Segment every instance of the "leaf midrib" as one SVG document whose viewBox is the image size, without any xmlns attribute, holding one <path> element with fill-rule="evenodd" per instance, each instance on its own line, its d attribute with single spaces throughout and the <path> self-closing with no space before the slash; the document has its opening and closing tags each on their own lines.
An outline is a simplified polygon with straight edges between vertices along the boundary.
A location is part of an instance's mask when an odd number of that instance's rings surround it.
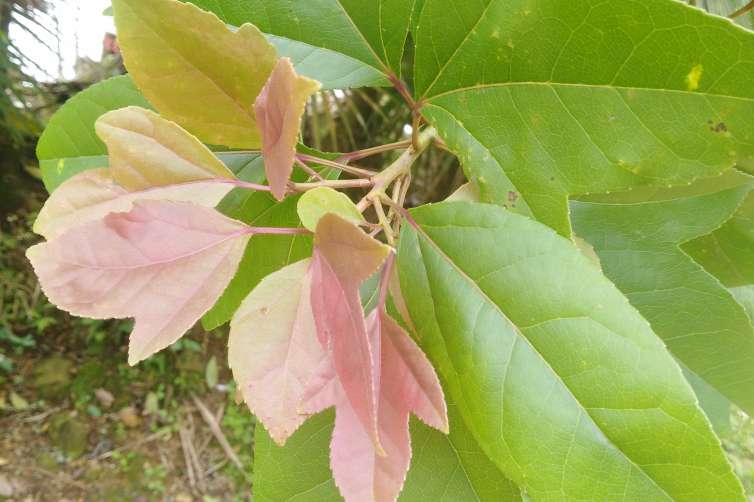
<svg viewBox="0 0 754 502">
<path fill-rule="evenodd" d="M 418 236 L 423 236 L 427 243 L 437 252 L 439 256 L 455 270 L 458 274 L 475 288 L 483 299 L 491 305 L 500 314 L 503 319 L 507 320 L 514 329 L 519 339 L 525 342 L 540 358 L 555 377 L 559 381 L 582 410 L 582 413 L 587 415 L 596 428 L 603 436 L 608 443 L 624 458 L 633 466 L 643 473 L 668 499 L 669 500 L 674 500 L 661 485 L 659 485 L 657 481 L 613 442 L 589 413 L 589 409 L 585 407 L 559 375 L 552 367 L 549 362 L 536 348 L 521 331 L 518 327 L 487 294 L 484 290 L 441 249 L 430 237 L 420 225 L 412 226 Z M 431 227 L 431 225 L 423 224 L 427 227 Z M 454 225 L 445 225 L 446 228 Z"/>
<path fill-rule="evenodd" d="M 707 98 L 721 98 L 742 101 L 748 103 L 754 103 L 754 97 L 735 96 L 727 94 L 720 94 L 697 91 L 688 91 L 677 89 L 671 89 L 636 86 L 622 86 L 606 84 L 563 83 L 559 82 L 543 81 L 520 81 L 516 82 L 506 82 L 486 84 L 481 84 L 462 87 L 443 92 L 424 99 L 424 103 L 431 103 L 433 101 L 446 96 L 471 91 L 495 88 L 503 88 L 531 86 L 556 87 L 578 88 L 589 89 L 602 89 L 618 91 L 635 91 L 664 92 L 683 95 L 685 96 L 698 95 Z M 432 103 L 436 106 L 441 106 L 434 103 Z"/>
</svg>

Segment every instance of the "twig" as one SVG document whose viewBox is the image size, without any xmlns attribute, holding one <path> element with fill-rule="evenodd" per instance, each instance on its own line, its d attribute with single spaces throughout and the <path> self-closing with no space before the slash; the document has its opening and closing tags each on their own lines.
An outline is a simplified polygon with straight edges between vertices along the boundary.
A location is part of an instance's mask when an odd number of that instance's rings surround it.
<svg viewBox="0 0 754 502">
<path fill-rule="evenodd" d="M 228 460 L 229 459 L 225 458 L 216 464 L 212 466 L 204 473 L 207 478 L 222 468 L 228 463 Z"/>
<path fill-rule="evenodd" d="M 747 4 L 739 9 L 728 16 L 729 18 L 734 19 L 741 16 L 754 9 L 754 0 L 752 0 Z"/>
<path fill-rule="evenodd" d="M 199 398 L 193 395 L 192 398 L 203 419 L 206 423 L 224 451 L 229 460 L 243 473 L 243 465 L 222 431 L 214 416 Z"/>
<path fill-rule="evenodd" d="M 179 430 L 179 434 L 181 442 L 187 473 L 189 479 L 189 483 L 192 489 L 196 491 L 196 479 L 195 475 L 193 471 L 193 464 L 189 450 L 188 444 L 187 433 L 186 429 L 182 425 Z"/>
<path fill-rule="evenodd" d="M 25 423 L 38 422 L 43 420 L 47 417 L 51 415 L 64 408 L 63 406 L 59 406 L 48 409 L 44 412 L 28 417 L 21 419 L 21 422 Z"/>
<path fill-rule="evenodd" d="M 112 457 L 114 453 L 126 450 L 133 450 L 137 448 L 142 445 L 155 440 L 166 434 L 171 432 L 169 428 L 163 428 L 148 436 L 132 444 L 128 444 L 105 452 L 98 456 L 93 459 L 100 460 Z"/>
<path fill-rule="evenodd" d="M 373 182 L 372 179 L 365 179 L 338 180 L 327 180 L 322 182 L 302 183 L 292 183 L 289 185 L 292 190 L 296 192 L 301 192 L 320 187 L 328 187 L 336 189 L 341 188 L 365 188 L 373 186 Z"/>
<path fill-rule="evenodd" d="M 412 144 L 411 140 L 404 140 L 398 142 L 382 145 L 346 153 L 340 156 L 336 161 L 345 163 L 350 162 L 393 150 L 406 148 Z"/>
<path fill-rule="evenodd" d="M 329 167 L 335 168 L 356 176 L 364 178 L 369 178 L 377 174 L 376 172 L 354 166 L 352 166 L 339 162 L 303 154 L 297 154 L 296 159 L 300 162 L 306 163 L 306 162 L 318 164 Z"/>
<path fill-rule="evenodd" d="M 296 164 L 310 176 L 310 177 L 320 181 L 324 181 L 324 178 L 320 174 L 310 167 L 298 157 L 295 160 Z"/>
</svg>

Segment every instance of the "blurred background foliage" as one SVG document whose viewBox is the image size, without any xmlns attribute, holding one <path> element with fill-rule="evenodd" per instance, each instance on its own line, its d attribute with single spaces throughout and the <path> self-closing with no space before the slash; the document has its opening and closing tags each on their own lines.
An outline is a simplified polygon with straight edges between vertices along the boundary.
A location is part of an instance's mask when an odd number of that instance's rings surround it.
<svg viewBox="0 0 754 502">
<path fill-rule="evenodd" d="M 74 79 L 62 78 L 61 62 L 54 68 L 34 57 L 7 35 L 15 30 L 27 34 L 50 52 L 46 61 L 62 61 L 60 38 L 63 27 L 56 17 L 56 0 L 0 0 L 0 151 L 0 432 L 0 498 L 37 500 L 86 499 L 105 496 L 105 500 L 249 500 L 252 470 L 253 417 L 236 400 L 231 376 L 226 364 L 224 329 L 207 334 L 198 328 L 172 347 L 134 368 L 126 366 L 126 338 L 131 326 L 129 322 L 83 320 L 61 313 L 45 300 L 23 252 L 39 240 L 30 228 L 45 197 L 33 148 L 45 124 L 63 102 L 95 82 L 125 72 L 114 35 L 104 34 L 101 60 L 77 58 Z M 394 89 L 324 90 L 309 101 L 302 135 L 304 143 L 321 151 L 346 152 L 410 138 L 413 114 Z M 431 149 L 417 162 L 407 203 L 411 206 L 444 199 L 466 180 L 456 158 L 443 150 Z M 734 411 L 723 442 L 749 493 L 754 493 L 754 423 L 742 413 Z M 722 16 L 748 7 L 747 0 L 689 0 L 693 4 Z M 366 167 L 379 170 L 397 154 L 392 152 L 360 161 Z M 752 10 L 738 17 L 736 22 L 751 29 Z M 403 72 L 411 83 L 411 43 Z M 220 443 L 218 429 L 232 452 Z"/>
</svg>

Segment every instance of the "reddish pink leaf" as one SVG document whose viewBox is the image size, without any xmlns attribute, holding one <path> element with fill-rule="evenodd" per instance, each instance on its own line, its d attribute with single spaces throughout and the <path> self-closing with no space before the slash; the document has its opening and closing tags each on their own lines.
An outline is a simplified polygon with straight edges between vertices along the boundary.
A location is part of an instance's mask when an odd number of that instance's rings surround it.
<svg viewBox="0 0 754 502">
<path fill-rule="evenodd" d="M 336 398 L 336 418 L 331 447 L 331 467 L 336 484 L 347 501 L 370 501 L 379 502 L 396 500 L 405 480 L 410 463 L 411 455 L 409 428 L 409 413 L 412 412 L 429 425 L 447 433 L 448 429 L 447 411 L 442 390 L 433 368 L 423 353 L 403 329 L 381 309 L 375 309 L 368 318 L 369 336 L 373 346 L 381 348 L 378 412 L 379 436 L 386 455 L 379 455 L 344 393 Z"/>
<path fill-rule="evenodd" d="M 130 337 L 129 363 L 134 364 L 176 341 L 213 305 L 235 273 L 249 236 L 248 227 L 211 209 L 186 203 L 162 201 L 136 201 L 129 213 L 112 213 L 102 219 L 79 226 L 48 242 L 31 247 L 27 253 L 40 280 L 43 290 L 53 304 L 76 315 L 94 318 L 135 318 L 135 328 Z"/>
<path fill-rule="evenodd" d="M 288 181 L 292 172 L 296 153 L 296 146 L 307 99 L 319 90 L 320 84 L 313 80 L 297 75 L 289 59 L 281 57 L 255 102 L 255 113 L 257 122 L 262 134 L 262 150 L 267 178 L 273 195 L 281 201 L 285 196 Z"/>
<path fill-rule="evenodd" d="M 377 381 L 378 370 L 375 366 L 374 353 L 367 335 L 367 329 L 359 295 L 359 285 L 373 274 L 389 253 L 389 248 L 367 235 L 353 224 L 333 214 L 328 214 L 320 219 L 317 227 L 312 265 L 312 290 L 311 301 L 320 342 L 332 352 L 333 365 L 339 381 L 354 411 L 380 452 L 381 448 L 377 428 Z"/>
<path fill-rule="evenodd" d="M 229 344 L 229 363 L 244 399 L 251 410 L 264 425 L 277 444 L 282 445 L 311 413 L 302 410 L 300 405 L 309 388 L 309 382 L 330 381 L 331 367 L 329 356 L 318 341 L 310 300 L 311 276 L 309 269 L 310 260 L 304 260 L 288 266 L 266 277 L 245 300 L 231 321 Z"/>
</svg>

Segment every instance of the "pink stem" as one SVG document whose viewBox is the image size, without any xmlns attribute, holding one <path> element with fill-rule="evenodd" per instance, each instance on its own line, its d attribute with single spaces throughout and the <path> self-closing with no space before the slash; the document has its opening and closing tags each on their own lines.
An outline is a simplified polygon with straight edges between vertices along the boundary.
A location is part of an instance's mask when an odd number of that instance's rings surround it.
<svg viewBox="0 0 754 502">
<path fill-rule="evenodd" d="M 245 234 L 250 234 L 254 235 L 257 234 L 280 235 L 305 234 L 311 233 L 306 228 L 296 227 L 247 227 L 244 231 Z"/>
<path fill-rule="evenodd" d="M 341 155 L 336 161 L 346 163 L 358 160 L 385 152 L 392 151 L 398 149 L 404 149 L 412 144 L 411 140 L 406 140 L 397 142 L 354 151 Z"/>
<path fill-rule="evenodd" d="M 395 260 L 395 252 L 391 250 L 384 264 L 379 286 L 379 297 L 377 307 L 384 310 L 386 303 L 389 287 L 390 280 Z"/>
<path fill-rule="evenodd" d="M 223 180 L 225 179 L 218 179 L 218 182 L 223 182 L 232 184 L 240 188 L 242 188 L 259 191 L 269 191 L 271 190 L 270 186 L 246 182 L 236 179 Z"/>
</svg>

